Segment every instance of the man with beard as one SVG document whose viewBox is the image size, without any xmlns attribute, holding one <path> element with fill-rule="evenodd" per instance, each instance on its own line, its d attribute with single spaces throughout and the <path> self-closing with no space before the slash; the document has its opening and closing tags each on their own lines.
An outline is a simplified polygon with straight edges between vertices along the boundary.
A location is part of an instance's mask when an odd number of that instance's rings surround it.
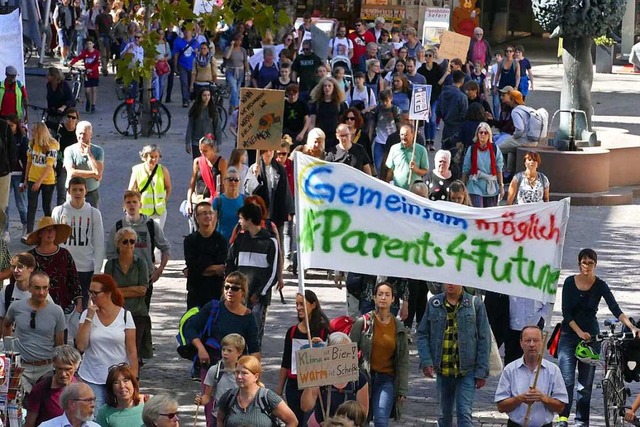
<svg viewBox="0 0 640 427">
<path fill-rule="evenodd" d="M 98 423 L 93 422 L 96 398 L 91 388 L 86 383 L 74 383 L 67 386 L 63 391 L 60 397 L 60 403 L 64 410 L 63 414 L 39 425 L 41 427 L 57 427 L 61 426 L 82 427 L 100 427 Z"/>
</svg>

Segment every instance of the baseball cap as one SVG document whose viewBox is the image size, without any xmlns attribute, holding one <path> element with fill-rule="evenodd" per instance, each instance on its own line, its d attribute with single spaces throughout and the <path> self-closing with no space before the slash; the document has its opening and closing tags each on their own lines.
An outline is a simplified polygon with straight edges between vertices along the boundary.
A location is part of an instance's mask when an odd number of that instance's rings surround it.
<svg viewBox="0 0 640 427">
<path fill-rule="evenodd" d="M 506 86 L 499 90 L 499 92 L 504 93 L 509 93 L 515 90 L 514 87 L 510 86 Z"/>
<path fill-rule="evenodd" d="M 6 67 L 5 74 L 8 75 L 16 76 L 18 74 L 17 70 L 13 65 L 12 67 L 11 65 Z"/>
</svg>

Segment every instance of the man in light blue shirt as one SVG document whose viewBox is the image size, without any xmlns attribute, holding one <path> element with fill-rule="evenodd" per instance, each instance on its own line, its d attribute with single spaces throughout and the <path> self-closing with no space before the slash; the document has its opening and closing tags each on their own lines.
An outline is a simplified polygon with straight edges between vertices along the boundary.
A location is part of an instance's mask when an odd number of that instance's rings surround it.
<svg viewBox="0 0 640 427">
<path fill-rule="evenodd" d="M 78 382 L 70 384 L 65 388 L 60 397 L 60 403 L 64 410 L 62 415 L 40 424 L 40 427 L 101 427 L 93 421 L 96 399 L 92 390 L 87 384 Z"/>
<path fill-rule="evenodd" d="M 400 129 L 400 143 L 396 144 L 391 147 L 387 157 L 386 166 L 388 169 L 385 181 L 390 182 L 392 179 L 394 185 L 408 190 L 414 179 L 420 179 L 428 173 L 429 163 L 427 151 L 424 146 L 418 144 L 414 144 L 414 129 L 412 125 L 405 124 Z"/>
<path fill-rule="evenodd" d="M 523 357 L 508 364 L 501 375 L 496 391 L 494 400 L 497 404 L 497 409 L 503 413 L 508 413 L 509 417 L 508 426 L 516 427 L 524 425 L 529 404 L 531 408 L 527 425 L 531 427 L 551 427 L 554 416 L 563 410 L 568 401 L 568 396 L 562 375 L 559 368 L 555 364 L 543 359 L 540 366 L 538 366 L 538 359 L 544 344 L 542 332 L 537 326 L 527 326 L 523 329 L 520 342 L 524 353 Z M 541 369 L 535 387 L 532 386 L 535 378 L 537 369 Z"/>
</svg>

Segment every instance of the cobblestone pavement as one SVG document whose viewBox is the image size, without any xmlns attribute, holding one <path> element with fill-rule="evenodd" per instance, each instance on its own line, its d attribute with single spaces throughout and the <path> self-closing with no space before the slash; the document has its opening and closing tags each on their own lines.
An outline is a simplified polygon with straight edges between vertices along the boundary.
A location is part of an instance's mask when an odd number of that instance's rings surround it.
<svg viewBox="0 0 640 427">
<path fill-rule="evenodd" d="M 173 247 L 172 259 L 155 289 L 151 313 L 153 320 L 153 335 L 156 348 L 155 357 L 141 369 L 141 383 L 145 392 L 154 393 L 166 391 L 176 395 L 181 405 L 181 425 L 194 425 L 195 406 L 191 403 L 199 386 L 188 378 L 189 363 L 179 358 L 175 350 L 175 337 L 178 320 L 186 306 L 185 281 L 181 272 L 183 267 L 182 240 L 188 229 L 186 221 L 178 212 L 179 205 L 185 196 L 191 169 L 191 156 L 185 153 L 183 137 L 186 126 L 186 109 L 175 102 L 168 105 L 173 117 L 172 129 L 162 138 L 123 138 L 114 131 L 111 116 L 118 102 L 115 96 L 112 76 L 100 80 L 99 99 L 96 114 L 81 113 L 81 119 L 92 121 L 94 128 L 94 142 L 105 149 L 105 166 L 104 181 L 101 186 L 101 209 L 107 230 L 122 214 L 121 205 L 122 192 L 128 183 L 131 166 L 138 161 L 138 151 L 146 143 L 158 144 L 163 150 L 162 162 L 171 172 L 173 188 L 165 231 Z M 563 278 L 576 272 L 576 256 L 580 248 L 590 246 L 597 250 L 601 258 L 597 273 L 609 283 L 622 307 L 630 315 L 640 316 L 640 299 L 637 295 L 639 241 L 640 231 L 637 220 L 640 215 L 640 206 L 632 205 L 615 207 L 572 207 L 565 248 Z M 264 382 L 272 388 L 276 385 L 282 350 L 282 339 L 287 328 L 295 322 L 294 298 L 296 289 L 295 278 L 288 276 L 284 293 L 287 303 L 283 305 L 275 298 L 268 315 L 263 352 Z M 411 371 L 408 397 L 402 421 L 393 425 L 410 426 L 434 425 L 437 417 L 437 405 L 434 380 L 424 378 L 419 372 L 415 346 L 411 346 Z M 636 114 L 635 102 L 640 84 L 637 76 L 611 76 L 617 91 L 613 97 L 603 76 L 596 75 L 594 102 L 597 114 L 620 115 Z M 544 106 L 552 112 L 559 96 L 560 73 L 554 66 L 535 67 L 536 89 L 527 99 L 527 104 Z M 307 285 L 319 294 L 320 300 L 329 317 L 345 314 L 345 291 L 334 288 L 321 272 L 312 272 Z M 497 379 L 492 377 L 485 388 L 477 392 L 474 413 L 476 426 L 505 425 L 505 416 L 496 412 L 493 400 Z M 31 76 L 27 80 L 31 103 L 44 105 L 44 77 Z M 592 401 L 592 426 L 603 426 L 602 391 L 595 389 Z M 13 202 L 11 202 L 11 253 L 25 249 L 18 241 L 19 227 Z M 227 139 L 223 145 L 223 153 L 227 156 L 232 147 Z M 632 129 L 632 133 L 640 134 L 634 123 L 620 127 Z M 180 100 L 178 83 L 174 89 L 173 100 Z M 554 312 L 553 324 L 559 320 L 559 303 Z M 602 319 L 607 318 L 608 312 L 604 306 L 599 314 Z M 202 411 L 196 425 L 204 425 Z M 32 121 L 40 118 L 31 110 Z M 634 396 L 639 390 L 634 383 L 632 390 Z M 596 383 L 601 381 L 599 372 Z"/>
</svg>

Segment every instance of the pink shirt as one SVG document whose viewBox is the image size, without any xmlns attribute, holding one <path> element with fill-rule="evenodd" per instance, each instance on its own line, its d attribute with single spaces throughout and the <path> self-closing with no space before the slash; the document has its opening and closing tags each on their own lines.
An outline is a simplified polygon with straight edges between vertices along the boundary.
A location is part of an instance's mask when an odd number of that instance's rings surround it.
<svg viewBox="0 0 640 427">
<path fill-rule="evenodd" d="M 473 48 L 471 56 L 472 62 L 479 61 L 486 67 L 485 60 L 486 60 L 487 48 L 486 44 L 483 39 L 475 42 Z"/>
</svg>

